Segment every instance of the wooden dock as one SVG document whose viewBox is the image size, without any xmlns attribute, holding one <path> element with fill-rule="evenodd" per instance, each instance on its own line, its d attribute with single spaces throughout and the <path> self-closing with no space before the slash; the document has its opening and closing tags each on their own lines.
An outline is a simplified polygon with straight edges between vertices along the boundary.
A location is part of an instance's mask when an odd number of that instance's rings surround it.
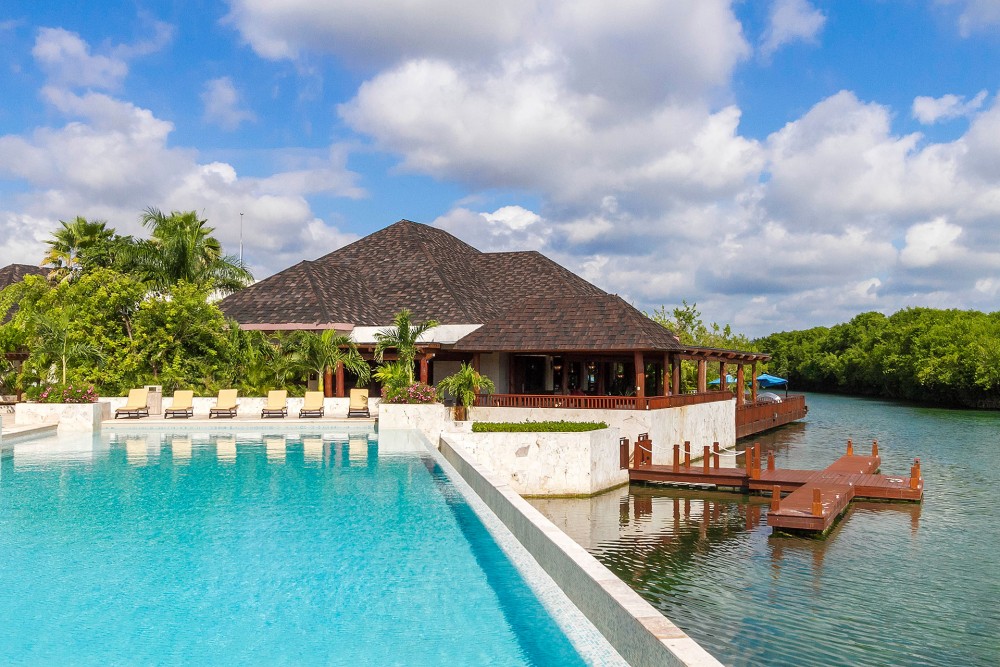
<svg viewBox="0 0 1000 667">
<path fill-rule="evenodd" d="M 708 486 L 738 489 L 744 491 L 771 494 L 771 508 L 768 514 L 768 524 L 776 531 L 815 534 L 825 534 L 845 512 L 850 502 L 856 499 L 864 499 L 899 502 L 918 502 L 922 500 L 924 484 L 921 474 L 919 459 L 915 460 L 908 477 L 897 477 L 878 474 L 881 463 L 877 442 L 873 443 L 871 455 L 858 455 L 854 453 L 852 441 L 848 441 L 847 452 L 824 470 L 775 469 L 773 456 L 769 452 L 766 467 L 762 465 L 759 443 L 746 448 L 746 463 L 744 468 L 719 468 L 718 442 L 713 449 L 704 446 L 701 461 L 692 466 L 690 444 L 686 443 L 682 459 L 679 445 L 674 445 L 674 464 L 666 466 L 651 464 L 652 445 L 645 433 L 636 440 L 634 453 L 629 466 L 628 439 L 622 438 L 623 466 L 629 468 L 630 481 L 655 482 L 687 486 Z"/>
</svg>

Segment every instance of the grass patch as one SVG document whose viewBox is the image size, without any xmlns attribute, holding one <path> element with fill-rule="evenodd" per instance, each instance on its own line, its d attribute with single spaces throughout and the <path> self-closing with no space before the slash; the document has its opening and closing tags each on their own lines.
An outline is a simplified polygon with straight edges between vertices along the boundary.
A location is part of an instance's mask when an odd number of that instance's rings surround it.
<svg viewBox="0 0 1000 667">
<path fill-rule="evenodd" d="M 517 432 L 583 432 L 609 428 L 605 422 L 579 422 L 557 421 L 544 421 L 542 422 L 524 422 L 520 423 L 502 422 L 473 422 L 472 431 L 476 433 Z"/>
</svg>

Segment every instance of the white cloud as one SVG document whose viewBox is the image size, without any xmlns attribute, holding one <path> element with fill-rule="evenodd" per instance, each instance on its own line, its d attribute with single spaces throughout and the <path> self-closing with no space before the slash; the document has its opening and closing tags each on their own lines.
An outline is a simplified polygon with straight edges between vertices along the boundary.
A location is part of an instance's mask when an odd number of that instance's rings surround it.
<svg viewBox="0 0 1000 667">
<path fill-rule="evenodd" d="M 928 267 L 945 259 L 953 257 L 958 251 L 955 243 L 962 234 L 962 228 L 952 224 L 942 217 L 931 221 L 913 225 L 907 231 L 905 237 L 905 245 L 900 254 L 900 258 L 903 264 L 912 267 L 921 268 Z"/>
<path fill-rule="evenodd" d="M 995 26 L 1000 25 L 1000 2 L 996 0 L 936 0 L 937 4 L 948 5 L 957 5 L 959 12 L 957 23 L 960 34 L 964 37 L 968 37 L 975 33 L 992 30 Z"/>
<path fill-rule="evenodd" d="M 127 74 L 128 67 L 125 61 L 119 57 L 92 54 L 89 46 L 79 35 L 60 28 L 41 28 L 38 32 L 32 54 L 54 84 L 109 89 L 117 88 Z"/>
<path fill-rule="evenodd" d="M 816 43 L 820 32 L 826 21 L 826 16 L 806 0 L 774 0 L 769 17 L 769 25 L 764 35 L 760 52 L 768 58 L 784 45 L 796 42 Z"/>
<path fill-rule="evenodd" d="M 981 108 L 988 93 L 984 90 L 966 102 L 964 97 L 950 94 L 937 98 L 925 96 L 919 96 L 914 99 L 912 107 L 912 116 L 924 124 L 932 124 L 939 121 L 972 115 Z"/>
<path fill-rule="evenodd" d="M 236 130 L 242 122 L 253 121 L 257 118 L 251 111 L 241 108 L 241 102 L 240 95 L 229 77 L 220 77 L 206 82 L 201 95 L 201 99 L 204 105 L 204 117 L 206 121 L 227 130 Z"/>
</svg>

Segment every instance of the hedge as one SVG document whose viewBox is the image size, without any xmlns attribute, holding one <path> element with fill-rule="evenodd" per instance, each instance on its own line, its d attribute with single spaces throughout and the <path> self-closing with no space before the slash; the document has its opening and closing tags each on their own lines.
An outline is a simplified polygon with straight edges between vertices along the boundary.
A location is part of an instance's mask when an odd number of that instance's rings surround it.
<svg viewBox="0 0 1000 667">
<path fill-rule="evenodd" d="M 545 421 L 543 422 L 524 422 L 520 423 L 502 422 L 473 422 L 472 431 L 477 433 L 496 432 L 582 432 L 609 428 L 605 422 L 579 422 L 557 421 Z"/>
</svg>

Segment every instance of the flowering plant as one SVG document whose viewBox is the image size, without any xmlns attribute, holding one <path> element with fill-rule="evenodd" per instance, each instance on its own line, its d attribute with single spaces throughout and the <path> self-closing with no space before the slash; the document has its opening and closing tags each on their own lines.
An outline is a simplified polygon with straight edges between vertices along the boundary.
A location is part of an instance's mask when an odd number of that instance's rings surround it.
<svg viewBox="0 0 1000 667">
<path fill-rule="evenodd" d="M 382 391 L 382 401 L 388 403 L 411 404 L 424 404 L 436 402 L 436 394 L 435 389 L 425 383 L 416 382 L 406 387 L 397 387 L 383 386 Z"/>
<path fill-rule="evenodd" d="M 44 385 L 32 388 L 27 391 L 29 397 L 32 397 L 39 402 L 46 403 L 95 403 L 98 399 L 98 395 L 93 385 L 85 386 L 75 386 L 70 384 L 65 386 L 57 385 Z"/>
</svg>

